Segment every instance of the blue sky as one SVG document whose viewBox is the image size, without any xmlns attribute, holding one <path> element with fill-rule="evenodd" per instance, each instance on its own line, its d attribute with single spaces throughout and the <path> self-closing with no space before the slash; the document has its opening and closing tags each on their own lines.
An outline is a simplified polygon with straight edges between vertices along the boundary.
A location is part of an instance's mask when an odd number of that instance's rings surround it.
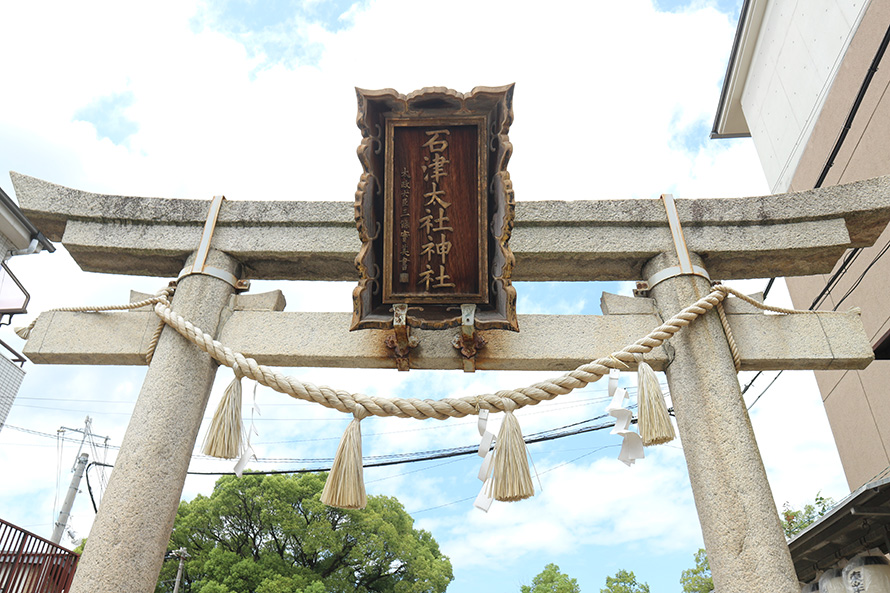
<svg viewBox="0 0 890 593">
<path fill-rule="evenodd" d="M 753 145 L 748 141 L 707 141 L 741 2 L 549 2 L 545 11 L 533 3 L 453 1 L 447 5 L 403 0 L 351 2 L 245 2 L 163 1 L 141 6 L 109 1 L 86 7 L 69 3 L 7 3 L 0 8 L 2 22 L 17 23 L 0 40 L 0 74 L 6 82 L 0 114 L 0 172 L 13 170 L 79 189 L 112 194 L 204 199 L 223 192 L 228 199 L 351 200 L 360 174 L 354 88 L 394 88 L 404 93 L 437 84 L 461 91 L 515 82 L 514 155 L 509 166 L 517 200 L 651 198 L 668 191 L 680 199 L 768 194 Z M 431 531 L 455 565 L 454 593 L 517 591 L 551 561 L 579 580 L 584 592 L 596 591 L 620 568 L 632 569 L 658 593 L 678 592 L 680 571 L 690 566 L 701 541 L 680 442 L 647 451 L 647 458 L 628 469 L 616 459 L 620 442 L 603 430 L 531 446 L 543 489 L 533 500 L 495 505 L 487 515 L 471 508 L 479 486 L 477 457 L 367 471 L 368 491 L 399 497 L 420 526 Z M 65 489 L 77 445 L 53 439 L 59 426 L 78 427 L 89 413 L 96 433 L 110 436 L 109 461 L 113 463 L 144 375 L 142 367 L 52 367 L 29 364 L 20 395 L 0 436 L 0 461 L 14 479 L 0 483 L 0 517 L 44 535 L 51 533 L 54 498 Z M 750 413 L 777 503 L 803 504 L 818 492 L 839 498 L 846 486 L 811 373 L 785 373 Z M 256 469 L 298 467 L 298 460 L 331 458 L 348 419 L 260 388 Z M 54 307 L 126 301 L 130 289 L 154 293 L 167 279 L 84 274 L 61 247 L 57 253 L 14 258 L 9 265 L 32 293 L 31 314 Z M 312 382 L 380 395 L 442 397 L 531 383 L 551 373 L 452 373 L 291 369 Z M 367 456 L 469 445 L 479 441 L 473 420 L 419 422 L 396 419 L 370 419 L 363 424 Z M 518 283 L 520 313 L 597 314 L 601 291 L 629 292 L 628 283 Z M 604 413 L 604 383 L 518 413 L 526 434 L 592 419 Z M 283 289 L 290 310 L 351 311 L 351 283 L 256 282 L 252 291 Z M 85 490 L 75 505 L 71 527 L 83 538 L 94 516 Z M 433 59 L 425 39 L 431 25 L 447 33 L 448 59 Z M 210 492 L 213 477 L 189 477 L 182 496 Z M 231 463 L 194 458 L 193 471 L 230 471 Z M 232 374 L 221 370 L 206 415 L 208 419 Z M 0 339 L 22 348 L 10 328 L 1 328 Z M 751 281 L 742 288 L 761 291 L 765 281 Z M 3 176 L 0 185 L 12 195 L 11 183 Z M 780 286 L 771 298 L 784 303 Z"/>
</svg>

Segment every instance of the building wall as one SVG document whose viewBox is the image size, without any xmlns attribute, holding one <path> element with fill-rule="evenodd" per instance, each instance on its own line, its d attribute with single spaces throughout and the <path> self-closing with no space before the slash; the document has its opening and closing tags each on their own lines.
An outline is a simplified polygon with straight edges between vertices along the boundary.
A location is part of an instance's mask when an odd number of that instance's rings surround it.
<svg viewBox="0 0 890 593">
<path fill-rule="evenodd" d="M 781 193 L 788 188 L 827 94 L 842 62 L 842 58 L 865 11 L 866 0 L 772 0 L 766 8 L 748 75 L 741 98 L 741 106 L 772 192 Z"/>
<path fill-rule="evenodd" d="M 0 234 L 0 261 L 4 261 L 8 259 L 9 252 L 18 248 L 14 245 L 10 239 L 1 233 Z"/>
<path fill-rule="evenodd" d="M 0 355 L 0 429 L 2 429 L 16 396 L 25 374 L 24 370 L 8 359 L 4 356 Z"/>
<path fill-rule="evenodd" d="M 865 371 L 832 371 L 815 373 L 850 488 L 855 489 L 890 469 L 890 360 L 873 362 Z M 824 171 L 882 40 L 890 27 L 890 1 L 872 0 L 858 26 L 816 117 L 798 163 L 791 171 L 789 189 L 795 191 L 813 188 Z M 822 184 L 826 186 L 890 174 L 890 51 L 886 52 L 863 98 L 848 133 Z M 881 250 L 890 244 L 890 230 L 886 230 L 872 248 L 862 250 L 818 308 L 822 310 L 860 308 L 866 332 L 874 345 L 890 328 L 890 254 L 880 257 Z M 826 275 L 786 279 L 796 308 L 809 308 L 832 276 Z"/>
</svg>

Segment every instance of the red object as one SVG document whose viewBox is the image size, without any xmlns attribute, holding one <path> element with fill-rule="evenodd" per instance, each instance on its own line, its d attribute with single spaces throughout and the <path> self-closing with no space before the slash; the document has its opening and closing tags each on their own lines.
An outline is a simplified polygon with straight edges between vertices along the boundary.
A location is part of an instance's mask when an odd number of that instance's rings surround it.
<svg viewBox="0 0 890 593">
<path fill-rule="evenodd" d="M 0 519 L 0 591 L 7 593 L 64 593 L 69 591 L 80 555 Z"/>
</svg>

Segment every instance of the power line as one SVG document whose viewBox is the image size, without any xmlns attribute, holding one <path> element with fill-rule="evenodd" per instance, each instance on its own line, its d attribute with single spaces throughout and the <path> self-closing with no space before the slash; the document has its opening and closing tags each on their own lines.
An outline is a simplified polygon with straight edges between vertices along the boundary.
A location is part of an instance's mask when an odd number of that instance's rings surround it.
<svg viewBox="0 0 890 593">
<path fill-rule="evenodd" d="M 846 300 L 859 285 L 865 276 L 883 255 L 887 252 L 890 247 L 890 241 L 889 241 L 873 259 L 852 285 L 834 307 L 832 311 L 836 311 L 841 304 Z"/>
<path fill-rule="evenodd" d="M 861 252 L 861 248 L 855 248 L 848 252 L 839 268 L 833 274 L 829 279 L 825 286 L 816 297 L 811 304 L 808 310 L 813 310 L 820 306 L 832 291 L 840 280 L 846 273 L 858 257 Z"/>
<path fill-rule="evenodd" d="M 779 371 L 772 380 L 762 392 L 755 399 L 747 409 L 750 411 L 751 409 L 757 402 L 776 381 L 781 375 L 784 371 Z"/>
<path fill-rule="evenodd" d="M 390 455 L 387 459 L 369 463 L 363 463 L 363 469 L 376 468 L 472 455 L 478 453 L 478 445 L 467 446 L 423 452 L 423 455 L 409 454 L 400 454 Z M 535 444 L 610 428 L 614 425 L 613 421 L 600 424 L 576 428 L 553 434 L 549 430 L 523 437 L 526 444 Z M 332 469 L 327 466 L 323 467 L 276 470 L 252 471 L 254 475 L 280 475 L 328 472 Z M 89 475 L 89 469 L 94 466 L 98 467 L 113 468 L 113 464 L 90 462 L 85 471 L 88 490 L 95 511 L 97 507 L 93 495 Z M 234 471 L 226 472 L 210 472 L 188 471 L 187 475 L 199 475 L 214 476 L 235 475 Z M 608 447 L 606 445 L 579 457 L 583 457 Z M 605 415 L 596 418 L 588 419 L 585 423 L 604 417 Z M 382 459 L 388 456 L 378 456 Z M 316 461 L 331 461 L 326 459 Z"/>
<path fill-rule="evenodd" d="M 78 409 L 60 408 L 56 406 L 49 407 L 30 404 L 17 403 L 19 400 L 42 401 L 63 401 L 73 403 L 85 402 L 135 405 L 135 401 L 123 401 L 96 399 L 84 400 L 73 400 L 69 398 L 50 398 L 28 397 L 16 397 L 16 406 L 21 408 L 42 409 L 48 409 L 56 411 L 87 413 L 93 415 L 129 415 L 133 412 L 117 412 L 97 411 L 89 409 Z M 591 397 L 577 398 L 569 402 L 551 403 L 547 408 L 525 413 L 524 415 L 529 415 L 551 413 L 575 407 L 579 407 L 608 400 L 608 396 L 595 395 Z M 255 418 L 253 422 L 330 422 L 332 419 L 322 418 Z M 302 440 L 268 442 L 259 444 L 299 443 L 326 439 L 308 439 Z M 303 403 L 311 406 L 312 402 L 289 402 L 280 404 L 268 403 L 263 406 L 290 406 Z M 423 428 L 409 429 L 414 431 L 425 430 L 432 430 L 446 428 L 445 426 L 432 426 Z M 600 388 L 587 388 L 590 393 L 606 393 L 607 387 Z M 369 433 L 364 436 L 370 437 L 382 434 L 391 434 L 389 431 L 385 433 Z M 636 387 L 628 386 L 628 394 L 633 395 Z M 208 414 L 203 419 L 208 420 L 213 416 Z"/>
<path fill-rule="evenodd" d="M 455 457 L 477 453 L 478 445 L 463 446 L 415 452 L 395 453 L 373 456 L 363 456 L 369 462 L 362 465 L 366 468 L 385 467 L 395 465 Z M 591 419 L 557 428 L 530 434 L 524 437 L 524 441 L 529 445 L 586 433 L 612 427 L 614 423 L 608 422 L 591 426 L 575 427 L 579 425 L 602 419 L 607 415 L 601 415 Z M 331 471 L 329 465 L 333 462 L 333 458 L 262 458 L 255 461 L 262 463 L 297 463 L 317 465 L 326 464 L 321 467 L 307 468 L 292 470 L 267 470 L 255 472 L 262 474 L 281 474 Z M 225 472 L 213 471 L 215 472 L 189 471 L 188 475 L 234 475 L 233 471 Z M 98 463 L 92 464 L 102 467 L 113 467 L 113 465 Z M 209 456 L 200 456 L 205 458 Z"/>
<path fill-rule="evenodd" d="M 744 395 L 750 388 L 763 372 L 764 371 L 758 371 L 748 384 L 742 389 L 741 395 Z"/>
<path fill-rule="evenodd" d="M 609 400 L 609 397 L 593 397 L 581 402 L 567 402 L 566 404 L 552 403 L 546 408 L 522 414 L 526 416 L 547 413 L 560 412 L 572 407 L 580 407 Z M 55 440 L 59 439 L 66 442 L 80 443 L 80 440 L 39 431 L 5 423 L 4 427 L 24 433 Z M 370 433 L 363 434 L 364 438 L 420 431 L 453 428 L 455 424 L 449 425 L 441 424 L 437 425 L 411 429 Z M 335 440 L 340 437 L 322 437 L 311 439 L 301 439 L 281 441 L 258 442 L 257 445 L 281 444 L 295 444 L 328 440 Z M 633 395 L 636 390 L 635 386 L 628 386 L 628 395 Z M 109 445 L 104 446 L 109 449 L 119 450 L 121 446 Z M 662 383 L 661 387 L 665 394 L 669 393 L 667 385 Z M 312 421 L 331 422 L 331 419 L 311 419 Z M 207 456 L 193 455 L 192 458 L 210 458 Z M 552 430 L 559 430 L 564 427 L 560 427 Z M 470 424 L 473 422 L 466 422 L 461 424 Z M 50 398 L 36 398 L 40 399 L 52 399 Z M 294 418 L 287 421 L 294 421 Z M 75 410 L 79 412 L 84 410 Z"/>
<path fill-rule="evenodd" d="M 862 248 L 855 248 L 848 253 L 839 269 L 834 273 L 820 293 L 813 301 L 808 310 L 813 310 L 818 307 L 837 285 L 840 279 L 846 274 L 861 252 Z M 836 311 L 841 304 L 852 294 L 875 264 L 890 250 L 890 241 L 888 241 L 834 306 L 832 310 Z M 770 383 L 757 397 L 747 409 L 750 410 L 776 381 L 785 370 L 780 370 Z M 742 391 L 743 396 L 763 372 L 759 370 Z"/>
<path fill-rule="evenodd" d="M 770 291 L 773 286 L 776 279 L 775 277 L 769 279 L 767 284 L 763 292 L 763 299 L 765 300 L 767 297 Z"/>
</svg>

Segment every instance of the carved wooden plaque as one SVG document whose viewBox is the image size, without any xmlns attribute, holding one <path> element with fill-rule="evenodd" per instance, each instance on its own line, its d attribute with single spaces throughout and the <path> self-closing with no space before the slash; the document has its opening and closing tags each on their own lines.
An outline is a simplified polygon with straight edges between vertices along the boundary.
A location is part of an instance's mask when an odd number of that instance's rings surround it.
<svg viewBox="0 0 890 593">
<path fill-rule="evenodd" d="M 512 85 L 494 88 L 478 87 L 466 95 L 442 88 L 422 89 L 405 97 L 390 89 L 371 91 L 357 89 L 359 108 L 358 121 L 363 137 L 358 153 L 364 169 L 356 196 L 355 213 L 362 246 L 355 263 L 362 277 L 354 293 L 353 329 L 392 327 L 394 304 L 408 304 L 408 325 L 435 329 L 460 325 L 462 304 L 476 304 L 475 325 L 481 329 L 518 329 L 515 311 L 515 291 L 510 281 L 514 259 L 507 244 L 513 226 L 514 196 L 506 167 L 512 148 L 507 136 L 512 119 Z"/>
</svg>

